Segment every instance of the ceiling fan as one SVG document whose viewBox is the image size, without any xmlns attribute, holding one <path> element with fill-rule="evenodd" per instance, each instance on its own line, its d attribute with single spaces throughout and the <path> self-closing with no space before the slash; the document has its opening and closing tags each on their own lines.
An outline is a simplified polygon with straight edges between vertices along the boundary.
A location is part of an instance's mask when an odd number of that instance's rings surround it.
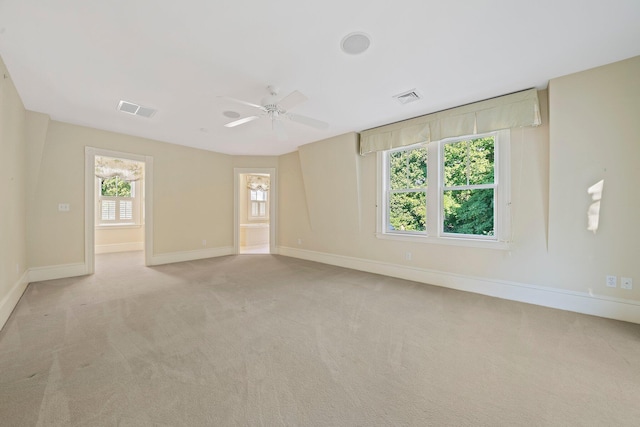
<svg viewBox="0 0 640 427">
<path fill-rule="evenodd" d="M 289 120 L 318 129 L 325 129 L 329 127 L 328 123 L 315 119 L 306 116 L 290 113 L 289 110 L 307 100 L 306 96 L 296 90 L 292 92 L 288 95 L 278 100 L 279 87 L 271 86 L 267 86 L 270 95 L 262 99 L 260 105 L 253 103 L 229 97 L 223 96 L 222 98 L 260 110 L 259 115 L 248 116 L 225 124 L 224 126 L 229 128 L 244 124 L 263 117 L 267 117 L 271 120 L 272 128 L 279 140 L 285 140 L 287 136 L 283 121 Z"/>
</svg>

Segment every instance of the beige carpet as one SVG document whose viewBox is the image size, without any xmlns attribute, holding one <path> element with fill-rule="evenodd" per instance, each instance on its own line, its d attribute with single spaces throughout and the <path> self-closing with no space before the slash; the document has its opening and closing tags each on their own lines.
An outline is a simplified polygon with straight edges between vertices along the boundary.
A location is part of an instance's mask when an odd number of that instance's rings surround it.
<svg viewBox="0 0 640 427">
<path fill-rule="evenodd" d="M 0 425 L 131 425 L 212 425 L 371 426 L 375 425 L 490 426 L 588 425 L 599 426 L 640 425 L 640 326 L 471 294 L 278 256 L 242 255 L 148 268 L 143 267 L 141 253 L 99 255 L 96 275 L 31 284 L 0 335 Z"/>
</svg>

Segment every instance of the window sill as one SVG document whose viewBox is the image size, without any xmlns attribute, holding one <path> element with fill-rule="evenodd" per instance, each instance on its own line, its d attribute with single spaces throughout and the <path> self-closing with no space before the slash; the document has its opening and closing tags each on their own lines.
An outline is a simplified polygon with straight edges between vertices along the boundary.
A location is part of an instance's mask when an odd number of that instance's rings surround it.
<svg viewBox="0 0 640 427">
<path fill-rule="evenodd" d="M 378 232 L 375 236 L 379 239 L 386 240 L 402 241 L 416 243 L 431 244 L 480 248 L 503 250 L 509 250 L 511 245 L 507 242 L 505 242 L 494 240 L 486 240 L 450 237 L 435 237 L 423 235 L 402 234 L 382 233 Z"/>
<path fill-rule="evenodd" d="M 104 230 L 111 229 L 133 229 L 140 228 L 144 225 L 140 224 L 103 224 L 99 225 L 96 225 L 95 229 L 100 229 Z"/>
</svg>

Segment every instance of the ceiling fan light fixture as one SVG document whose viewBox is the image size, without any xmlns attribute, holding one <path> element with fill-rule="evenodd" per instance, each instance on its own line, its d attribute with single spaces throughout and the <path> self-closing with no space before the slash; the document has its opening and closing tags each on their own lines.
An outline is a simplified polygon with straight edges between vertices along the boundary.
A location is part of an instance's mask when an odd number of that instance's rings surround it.
<svg viewBox="0 0 640 427">
<path fill-rule="evenodd" d="M 342 39 L 341 43 L 341 47 L 344 52 L 351 55 L 358 55 L 364 53 L 370 47 L 371 41 L 370 37 L 366 34 L 362 32 L 354 32 L 347 35 Z"/>
</svg>

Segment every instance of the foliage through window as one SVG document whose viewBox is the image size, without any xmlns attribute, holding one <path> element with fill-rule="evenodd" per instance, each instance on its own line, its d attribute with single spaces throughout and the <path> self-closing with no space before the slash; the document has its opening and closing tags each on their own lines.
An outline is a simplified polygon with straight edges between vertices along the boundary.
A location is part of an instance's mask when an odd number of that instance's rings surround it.
<svg viewBox="0 0 640 427">
<path fill-rule="evenodd" d="M 495 232 L 495 214 L 494 210 L 495 200 L 495 139 L 493 136 L 443 143 L 443 158 L 444 184 L 442 197 L 444 214 L 443 223 L 443 233 L 450 233 L 483 236 L 493 236 Z"/>
<path fill-rule="evenodd" d="M 426 201 L 427 179 L 427 149 L 422 147 L 412 149 L 397 151 L 389 153 L 389 191 L 388 230 L 423 232 L 426 231 Z"/>
<path fill-rule="evenodd" d="M 484 135 L 478 135 L 423 144 L 388 151 L 383 154 L 384 179 L 382 186 L 382 196 L 384 212 L 382 219 L 383 234 L 411 235 L 437 237 L 457 237 L 488 240 L 498 240 L 499 219 L 506 216 L 506 203 L 498 204 L 498 200 L 506 200 L 507 188 L 505 183 L 498 187 L 498 169 L 505 182 L 509 163 L 498 163 L 498 151 L 508 149 L 508 130 Z"/>
</svg>

